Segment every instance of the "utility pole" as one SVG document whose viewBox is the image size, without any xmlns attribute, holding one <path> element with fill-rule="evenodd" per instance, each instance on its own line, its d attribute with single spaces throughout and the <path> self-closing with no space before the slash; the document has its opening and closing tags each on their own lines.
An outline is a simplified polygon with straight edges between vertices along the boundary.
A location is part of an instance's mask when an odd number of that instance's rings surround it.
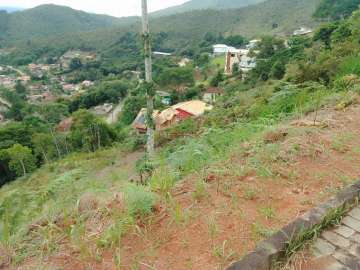
<svg viewBox="0 0 360 270">
<path fill-rule="evenodd" d="M 154 155 L 154 144 L 155 146 L 154 137 L 154 123 L 153 119 L 154 101 L 154 90 L 152 76 L 152 66 L 151 49 L 150 34 L 148 13 L 147 0 L 142 0 L 142 18 L 143 36 L 144 44 L 145 66 L 145 70 L 146 84 L 145 82 L 147 97 L 147 115 L 146 119 L 147 129 L 147 153 L 151 159 Z"/>
</svg>

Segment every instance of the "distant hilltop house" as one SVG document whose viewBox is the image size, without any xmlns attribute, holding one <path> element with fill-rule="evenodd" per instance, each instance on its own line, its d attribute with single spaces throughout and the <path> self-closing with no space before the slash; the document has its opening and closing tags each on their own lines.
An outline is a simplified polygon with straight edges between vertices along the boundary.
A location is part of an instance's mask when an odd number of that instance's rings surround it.
<svg viewBox="0 0 360 270">
<path fill-rule="evenodd" d="M 226 54 L 230 52 L 233 52 L 239 50 L 234 47 L 223 44 L 216 44 L 214 45 L 213 46 L 213 55 L 218 56 L 216 55 L 221 55 Z M 247 50 L 255 49 L 257 46 L 260 41 L 261 43 L 261 40 L 254 39 L 254 40 L 249 41 L 249 43 L 245 46 Z"/>
<path fill-rule="evenodd" d="M 207 103 L 212 103 L 216 102 L 217 98 L 224 94 L 224 90 L 222 88 L 216 87 L 209 87 L 205 92 L 203 96 L 203 101 Z"/>
<path fill-rule="evenodd" d="M 228 45 L 222 44 L 217 44 L 213 45 L 213 55 L 217 56 L 218 55 L 226 54 L 230 49 L 235 49 L 235 48 L 227 46 Z"/>
<path fill-rule="evenodd" d="M 186 119 L 194 117 L 195 118 L 199 117 L 207 111 L 211 111 L 213 107 L 202 101 L 197 100 L 190 101 L 179 103 L 168 108 L 160 112 L 156 110 L 153 114 L 153 118 L 155 122 L 156 130 L 163 130 L 172 126 L 173 125 Z M 145 133 L 147 129 L 146 122 L 146 109 L 142 109 L 134 121 L 132 125 L 139 133 Z"/>
<path fill-rule="evenodd" d="M 306 27 L 302 27 L 298 29 L 293 32 L 293 36 L 302 36 L 311 34 L 314 31 L 311 29 Z"/>
<path fill-rule="evenodd" d="M 246 49 L 232 49 L 227 52 L 226 56 L 225 67 L 225 74 L 229 75 L 233 74 L 233 70 L 236 65 L 238 66 L 238 69 L 245 73 L 249 72 L 252 69 L 256 67 L 256 57 L 252 57 L 248 55 L 250 55 L 250 50 Z"/>
<path fill-rule="evenodd" d="M 155 51 L 154 50 L 153 55 L 158 56 L 172 56 L 172 54 L 170 53 Z"/>
</svg>

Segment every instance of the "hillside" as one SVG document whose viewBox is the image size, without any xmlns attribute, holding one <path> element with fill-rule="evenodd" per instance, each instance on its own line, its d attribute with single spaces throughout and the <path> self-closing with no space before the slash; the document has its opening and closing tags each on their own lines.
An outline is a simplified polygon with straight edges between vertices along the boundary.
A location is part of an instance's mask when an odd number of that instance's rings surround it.
<svg viewBox="0 0 360 270">
<path fill-rule="evenodd" d="M 70 69 L 63 70 L 62 65 L 29 80 L 27 85 L 15 84 L 14 89 L 0 88 L 0 92 L 12 104 L 5 116 L 6 120 L 0 127 L 0 177 L 8 175 L 0 188 L 0 269 L 8 270 L 43 269 L 120 269 L 124 270 L 151 269 L 223 270 L 253 250 L 256 245 L 305 212 L 325 201 L 359 178 L 360 148 L 360 9 L 340 22 L 330 22 L 314 30 L 314 36 L 292 37 L 264 36 L 257 46 L 257 65 L 249 71 L 239 70 L 225 76 L 220 57 L 214 59 L 202 51 L 198 60 L 195 54 L 187 66 L 178 67 L 179 57 L 154 57 L 153 75 L 156 86 L 171 93 L 172 104 L 205 98 L 207 93 L 219 92 L 210 110 L 196 116 L 181 108 L 179 118 L 172 118 L 169 124 L 155 130 L 156 154 L 149 159 L 145 153 L 146 134 L 136 131 L 132 123 L 139 111 L 146 106 L 147 95 L 154 85 L 142 82 L 133 72 L 103 72 L 109 60 L 117 59 L 116 68 L 123 62 L 134 65 L 143 60 L 138 24 L 125 25 L 106 30 L 60 35 L 53 39 L 38 38 L 25 44 L 24 53 L 51 45 L 58 49 L 78 44 L 97 49 L 100 56 L 91 57 L 97 61 L 80 62 L 92 53 L 85 51 L 73 52 Z M 255 10 L 250 7 L 237 10 L 200 10 L 152 20 L 153 42 L 180 51 L 195 42 L 198 48 L 211 46 L 221 33 L 230 34 L 241 28 L 240 16 L 264 16 L 256 30 L 249 28 L 249 37 L 256 36 L 255 32 L 286 33 L 286 29 L 310 20 L 310 1 L 268 0 Z M 122 111 L 116 123 L 108 124 L 91 109 L 105 102 L 121 103 Z M 3 78 L 24 77 L 23 73 L 48 67 L 40 62 L 29 66 L 2 67 Z M 80 77 L 76 80 L 65 80 L 66 84 L 83 84 L 86 78 L 94 82 L 93 86 L 69 92 L 59 88 L 63 75 Z M 35 94 L 45 90 L 55 98 L 49 101 L 43 99 L 31 103 L 26 90 L 40 83 L 42 87 Z M 175 108 L 162 104 L 160 94 L 154 101 L 154 109 L 166 112 Z M 288 14 L 280 15 L 280 8 L 291 8 Z M 10 56 L 17 57 L 18 52 L 14 50 Z M 246 23 L 253 21 L 248 17 Z"/>
<path fill-rule="evenodd" d="M 241 34 L 249 38 L 258 37 L 265 34 L 277 34 L 281 35 L 288 34 L 300 26 L 312 27 L 317 25 L 312 16 L 320 0 L 269 0 L 263 3 L 239 9 L 217 10 L 199 10 L 157 18 L 151 18 L 151 29 L 154 35 L 165 32 L 166 36 L 160 49 L 179 52 L 188 50 L 202 41 L 206 33 L 229 35 Z M 48 49 L 64 50 L 71 48 L 89 48 L 101 51 L 111 48 L 115 48 L 124 35 L 129 32 L 138 34 L 140 27 L 139 18 L 127 18 L 116 20 L 112 18 L 95 15 L 87 14 L 85 19 L 79 19 L 79 16 L 74 16 L 79 12 L 69 9 L 51 6 L 53 11 L 58 9 L 66 14 L 76 21 L 76 24 L 68 23 L 61 18 L 61 23 L 56 23 L 60 18 L 55 16 L 48 22 L 44 20 L 39 20 L 35 15 L 38 9 L 7 15 L 9 19 L 1 27 L 7 26 L 9 36 L 4 41 L 10 45 L 19 47 L 28 55 L 29 51 L 39 51 L 43 46 Z M 88 24 L 82 25 L 85 21 L 93 17 L 98 18 L 93 24 L 100 28 L 108 25 L 106 29 L 96 30 Z M 33 38 L 29 49 L 28 41 L 31 36 L 30 31 L 37 38 Z M 56 30 L 61 29 L 54 37 L 50 35 Z M 118 54 L 111 53 L 110 58 L 116 58 Z M 49 34 L 44 38 L 44 32 Z M 133 41 L 138 43 L 139 38 Z M 18 57 L 22 53 L 16 53 Z M 85 29 L 80 33 L 80 29 Z"/>
<path fill-rule="evenodd" d="M 34 8 L 9 14 L 0 13 L 0 20 L 5 22 L 6 27 L 3 32 L 7 40 L 21 40 L 34 39 L 40 37 L 45 37 L 51 35 L 61 35 L 67 33 L 73 33 L 93 30 L 112 27 L 133 19 L 120 19 L 105 15 L 92 14 L 72 9 L 67 7 L 52 5 L 44 5 Z"/>
<path fill-rule="evenodd" d="M 260 3 L 267 0 L 192 0 L 180 5 L 176 6 L 165 9 L 152 13 L 153 16 L 165 16 L 191 11 L 205 9 L 227 9 L 240 8 Z"/>
<path fill-rule="evenodd" d="M 10 13 L 23 10 L 23 8 L 17 7 L 16 7 L 0 6 L 0 11 L 5 11 L 9 13 Z"/>
</svg>

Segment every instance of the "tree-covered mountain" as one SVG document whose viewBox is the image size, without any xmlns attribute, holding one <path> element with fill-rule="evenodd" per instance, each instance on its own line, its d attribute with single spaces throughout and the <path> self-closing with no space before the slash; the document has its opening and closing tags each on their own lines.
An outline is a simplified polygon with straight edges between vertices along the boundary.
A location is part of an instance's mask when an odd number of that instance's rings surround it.
<svg viewBox="0 0 360 270">
<path fill-rule="evenodd" d="M 314 15 L 316 16 L 314 17 L 336 19 L 334 20 L 342 19 L 348 17 L 352 14 L 352 12 L 358 9 L 360 4 L 360 0 L 322 0 Z"/>
<path fill-rule="evenodd" d="M 19 7 L 14 7 L 4 6 L 0 6 L 0 11 L 5 11 L 9 13 L 10 13 L 23 10 L 23 8 Z"/>
<path fill-rule="evenodd" d="M 92 14 L 72 9 L 67 7 L 52 5 L 44 5 L 34 8 L 9 14 L 5 12 L 0 12 L 0 20 L 3 24 L 2 28 L 5 28 L 2 32 L 5 37 L 10 40 L 19 40 L 30 39 L 52 35 L 62 35 L 68 33 L 80 32 L 112 27 L 127 22 L 131 22 L 132 18 L 127 18 L 121 19 L 105 15 Z"/>
<path fill-rule="evenodd" d="M 43 6 L 36 9 L 17 13 L 0 15 L 0 19 L 8 17 L 5 22 L 0 24 L 0 28 L 6 28 L 7 36 L 3 38 L 3 46 L 16 47 L 18 50 L 9 55 L 3 56 L 0 60 L 12 64 L 25 64 L 44 56 L 56 56 L 71 48 L 93 50 L 97 51 L 106 58 L 123 66 L 125 62 L 135 64 L 134 58 L 141 59 L 140 34 L 140 18 L 136 17 L 118 19 L 106 16 L 101 16 L 80 12 L 66 8 L 53 6 Z M 250 39 L 270 34 L 284 35 L 290 34 L 297 28 L 303 26 L 313 27 L 318 24 L 312 16 L 321 0 L 268 0 L 262 3 L 238 9 L 230 9 L 218 10 L 210 9 L 193 11 L 161 17 L 153 17 L 150 21 L 154 44 L 154 49 L 180 53 L 192 56 L 195 47 L 197 49 L 208 33 L 214 36 L 242 35 Z M 53 13 L 52 18 L 46 19 L 48 7 Z M 133 59 L 128 61 L 124 58 Z"/>
<path fill-rule="evenodd" d="M 208 9 L 223 9 L 240 8 L 260 3 L 267 0 L 192 0 L 180 5 L 161 10 L 153 13 L 153 15 L 158 16 L 164 16 L 169 15 L 186 12 L 195 10 Z"/>
</svg>

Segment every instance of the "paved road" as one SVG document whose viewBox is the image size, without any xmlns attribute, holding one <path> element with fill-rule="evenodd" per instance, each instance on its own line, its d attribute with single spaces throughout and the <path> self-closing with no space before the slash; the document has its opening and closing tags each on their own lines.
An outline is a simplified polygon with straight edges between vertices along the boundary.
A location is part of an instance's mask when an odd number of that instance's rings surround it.
<svg viewBox="0 0 360 270">
<path fill-rule="evenodd" d="M 351 211 L 342 221 L 341 225 L 328 231 L 323 232 L 320 238 L 318 238 L 314 244 L 312 249 L 315 257 L 315 261 L 323 262 L 316 268 L 320 270 L 360 270 L 360 205 Z"/>
</svg>

